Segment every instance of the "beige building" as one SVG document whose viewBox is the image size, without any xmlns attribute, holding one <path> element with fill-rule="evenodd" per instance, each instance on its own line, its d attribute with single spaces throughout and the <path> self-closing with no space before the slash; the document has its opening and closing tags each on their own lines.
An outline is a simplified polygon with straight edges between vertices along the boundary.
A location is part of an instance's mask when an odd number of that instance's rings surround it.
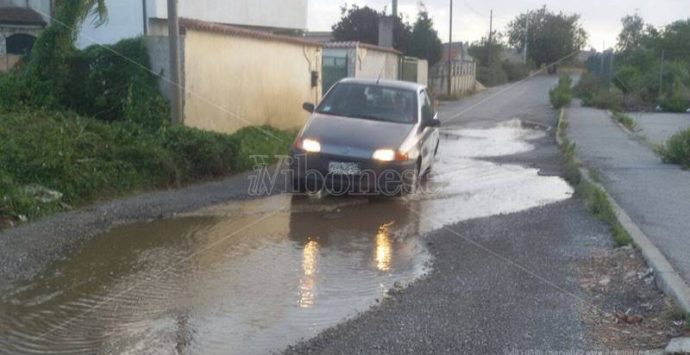
<svg viewBox="0 0 690 355">
<path fill-rule="evenodd" d="M 226 133 L 232 133 L 244 127 L 255 125 L 269 125 L 281 129 L 299 128 L 306 122 L 309 114 L 302 109 L 303 102 L 318 102 L 321 96 L 321 64 L 322 46 L 296 37 L 282 36 L 225 25 L 215 24 L 196 20 L 182 19 L 180 23 L 182 32 L 181 49 L 184 94 L 183 105 L 183 121 L 186 126 Z M 165 74 L 167 70 L 167 38 L 150 36 L 148 40 L 153 69 Z M 162 88 L 168 83 L 162 82 Z"/>
<path fill-rule="evenodd" d="M 323 82 L 324 90 L 328 90 L 334 83 L 343 78 L 350 77 L 373 79 L 378 78 L 396 80 L 399 78 L 399 66 L 402 53 L 394 49 L 371 45 L 366 43 L 351 41 L 353 42 L 329 42 L 324 44 L 323 63 L 324 61 L 324 70 Z"/>
</svg>

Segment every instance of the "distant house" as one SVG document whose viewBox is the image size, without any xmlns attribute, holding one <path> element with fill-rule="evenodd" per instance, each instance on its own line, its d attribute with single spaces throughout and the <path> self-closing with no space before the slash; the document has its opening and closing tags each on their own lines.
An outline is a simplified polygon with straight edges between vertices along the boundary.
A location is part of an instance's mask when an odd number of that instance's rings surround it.
<svg viewBox="0 0 690 355">
<path fill-rule="evenodd" d="M 308 0 L 178 0 L 178 13 L 180 17 L 214 23 L 230 25 L 253 30 L 267 31 L 276 34 L 301 34 L 307 31 L 307 10 Z M 78 47 L 83 48 L 93 44 L 112 44 L 122 39 L 135 37 L 162 30 L 156 27 L 161 25 L 161 20 L 167 19 L 167 0 L 106 0 L 106 5 L 108 9 L 108 22 L 97 28 L 89 18 L 85 21 L 77 42 Z"/>
<path fill-rule="evenodd" d="M 24 55 L 30 52 L 37 37 L 40 31 L 45 28 L 50 19 L 51 9 L 51 2 L 48 0 L 0 0 L 0 72 L 9 70 Z"/>
</svg>

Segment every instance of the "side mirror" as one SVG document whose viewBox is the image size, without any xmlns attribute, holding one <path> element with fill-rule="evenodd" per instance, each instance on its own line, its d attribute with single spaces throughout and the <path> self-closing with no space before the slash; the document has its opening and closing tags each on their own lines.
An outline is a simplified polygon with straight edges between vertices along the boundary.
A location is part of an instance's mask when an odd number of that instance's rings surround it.
<svg viewBox="0 0 690 355">
<path fill-rule="evenodd" d="M 441 126 L 441 122 L 438 118 L 438 113 L 435 113 L 432 118 L 427 118 L 430 116 L 425 116 L 428 117 L 424 120 L 423 121 L 423 126 L 426 127 L 439 127 Z"/>
<path fill-rule="evenodd" d="M 308 103 L 304 102 L 302 107 L 303 107 L 304 110 L 310 113 L 313 113 L 315 110 L 315 105 L 312 103 Z"/>
</svg>

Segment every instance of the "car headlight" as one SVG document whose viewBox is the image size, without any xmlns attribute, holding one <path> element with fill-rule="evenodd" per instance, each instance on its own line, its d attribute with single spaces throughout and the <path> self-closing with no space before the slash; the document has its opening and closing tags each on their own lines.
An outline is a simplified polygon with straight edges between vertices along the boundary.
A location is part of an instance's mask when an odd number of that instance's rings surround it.
<svg viewBox="0 0 690 355">
<path fill-rule="evenodd" d="M 372 157 L 373 159 L 386 162 L 393 161 L 396 159 L 396 153 L 394 150 L 390 149 L 379 149 L 374 152 Z"/>
<path fill-rule="evenodd" d="M 317 153 L 321 151 L 321 146 L 319 142 L 315 140 L 311 139 L 303 139 L 302 141 L 301 148 L 306 151 L 308 152 Z"/>
</svg>

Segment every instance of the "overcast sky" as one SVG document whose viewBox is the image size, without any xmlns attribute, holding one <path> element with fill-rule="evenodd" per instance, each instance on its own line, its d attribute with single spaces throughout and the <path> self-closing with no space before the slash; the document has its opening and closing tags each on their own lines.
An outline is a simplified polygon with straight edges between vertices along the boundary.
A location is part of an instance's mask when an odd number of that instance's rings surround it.
<svg viewBox="0 0 690 355">
<path fill-rule="evenodd" d="M 657 26 L 662 26 L 679 19 L 690 18 L 690 0 L 512 0 L 454 0 L 454 20 L 453 39 L 472 42 L 488 34 L 490 9 L 494 9 L 494 28 L 502 32 L 510 20 L 520 13 L 530 9 L 538 8 L 545 4 L 554 12 L 577 13 L 581 15 L 581 23 L 590 36 L 588 46 L 601 50 L 605 42 L 607 47 L 614 45 L 621 28 L 620 19 L 627 14 L 639 13 L 647 22 Z M 340 6 L 347 4 L 367 5 L 378 10 L 383 10 L 387 5 L 389 13 L 392 0 L 309 0 L 309 29 L 314 31 L 319 30 L 330 30 L 331 26 L 340 19 Z M 448 39 L 449 25 L 449 0 L 423 0 L 430 13 L 441 38 L 445 43 Z M 418 0 L 399 0 L 399 12 L 413 23 L 417 12 Z"/>
</svg>

